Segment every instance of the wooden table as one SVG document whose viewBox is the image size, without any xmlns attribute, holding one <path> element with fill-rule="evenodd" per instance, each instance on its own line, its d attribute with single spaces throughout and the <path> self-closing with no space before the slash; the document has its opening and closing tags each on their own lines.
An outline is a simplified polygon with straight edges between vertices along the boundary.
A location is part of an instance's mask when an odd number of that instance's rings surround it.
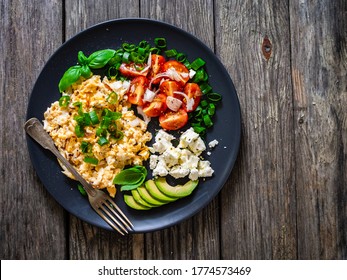
<svg viewBox="0 0 347 280">
<path fill-rule="evenodd" d="M 0 52 L 1 58 L 0 75 L 1 95 L 0 112 L 1 158 L 0 259 L 347 259 L 347 27 L 347 2 L 343 0 L 321 0 L 213 1 L 113 0 L 82 1 L 37 0 L 33 1 L 2 0 L 0 7 Z M 155 19 L 173 24 L 197 36 L 216 53 L 230 73 L 238 93 L 242 110 L 242 142 L 238 159 L 230 177 L 219 195 L 200 213 L 178 225 L 161 231 L 124 237 L 89 225 L 66 213 L 46 191 L 38 179 L 29 159 L 23 127 L 30 92 L 44 64 L 60 45 L 81 30 L 106 20 L 126 17 L 139 17 Z"/>
</svg>

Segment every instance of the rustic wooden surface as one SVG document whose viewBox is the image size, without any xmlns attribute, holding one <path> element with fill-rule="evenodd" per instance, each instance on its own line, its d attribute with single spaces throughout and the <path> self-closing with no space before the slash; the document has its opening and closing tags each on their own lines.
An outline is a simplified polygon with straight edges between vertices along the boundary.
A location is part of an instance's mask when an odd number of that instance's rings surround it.
<svg viewBox="0 0 347 280">
<path fill-rule="evenodd" d="M 231 1 L 195 0 L 191 1 L 129 0 L 80 1 L 39 0 L 31 1 L 3 0 L 0 5 L 0 83 L 1 87 L 0 120 L 0 165 L 1 169 L 0 206 L 0 259 L 347 259 L 347 70 L 347 2 L 343 0 Z M 178 225 L 158 232 L 122 237 L 89 225 L 66 213 L 45 190 L 35 174 L 28 155 L 23 127 L 30 92 L 45 62 L 62 43 L 80 31 L 102 21 L 126 17 L 140 17 L 161 20 L 175 25 L 197 36 L 216 53 L 228 70 L 237 89 L 242 111 L 242 144 L 236 166 L 219 196 L 197 215 Z"/>
</svg>

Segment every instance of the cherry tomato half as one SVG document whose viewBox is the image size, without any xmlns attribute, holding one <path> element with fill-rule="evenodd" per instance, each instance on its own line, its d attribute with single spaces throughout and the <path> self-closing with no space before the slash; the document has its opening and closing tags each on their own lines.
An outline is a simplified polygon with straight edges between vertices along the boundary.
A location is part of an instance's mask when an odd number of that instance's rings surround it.
<svg viewBox="0 0 347 280">
<path fill-rule="evenodd" d="M 151 70 L 149 74 L 149 77 L 152 78 L 157 74 L 160 72 L 161 72 L 162 66 L 166 61 L 164 57 L 164 56 L 156 54 L 152 54 L 151 57 Z"/>
<path fill-rule="evenodd" d="M 191 100 L 192 98 L 194 102 L 191 108 L 188 109 L 187 106 L 187 101 L 185 98 L 183 101 L 183 108 L 186 109 L 187 112 L 191 112 L 195 110 L 199 104 L 201 99 L 202 93 L 198 84 L 194 83 L 187 83 L 184 88 L 184 92 Z"/>
<path fill-rule="evenodd" d="M 181 99 L 180 97 L 175 95 L 174 92 L 177 91 L 182 91 L 182 87 L 178 82 L 170 80 L 166 80 L 161 83 L 159 87 L 161 93 L 162 93 L 168 96 L 173 96 L 177 98 Z"/>
<path fill-rule="evenodd" d="M 147 88 L 149 83 L 147 78 L 143 76 L 139 76 L 135 78 L 134 78 L 131 82 L 128 93 L 128 99 L 131 104 L 140 105 L 138 106 L 143 106 L 144 102 L 143 101 L 144 94 Z"/>
<path fill-rule="evenodd" d="M 159 121 L 160 125 L 163 129 L 170 130 L 177 130 L 183 127 L 188 121 L 188 116 L 187 112 L 183 109 L 179 109 L 177 112 L 169 111 L 159 116 Z"/>
<path fill-rule="evenodd" d="M 127 77 L 147 76 L 148 72 L 149 72 L 149 68 L 148 67 L 145 71 L 141 71 L 145 69 L 144 66 L 138 65 L 134 63 L 122 63 L 120 66 L 119 70 L 121 74 Z"/>
<path fill-rule="evenodd" d="M 167 108 L 166 99 L 166 95 L 162 94 L 158 93 L 151 102 L 146 103 L 143 107 L 143 111 L 147 116 L 152 117 L 157 117 L 164 113 L 165 112 Z"/>
<path fill-rule="evenodd" d="M 172 68 L 179 74 L 180 80 L 178 81 L 182 86 L 186 84 L 189 79 L 189 71 L 185 65 L 175 60 L 170 60 L 166 62 L 165 62 L 162 67 L 162 71 L 165 72 L 169 69 Z"/>
</svg>

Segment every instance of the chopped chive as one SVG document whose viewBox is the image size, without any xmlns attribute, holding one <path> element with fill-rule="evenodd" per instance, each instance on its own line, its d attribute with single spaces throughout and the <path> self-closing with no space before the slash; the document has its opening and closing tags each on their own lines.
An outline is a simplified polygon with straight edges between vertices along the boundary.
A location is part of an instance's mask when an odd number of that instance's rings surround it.
<svg viewBox="0 0 347 280">
<path fill-rule="evenodd" d="M 155 37 L 154 42 L 157 48 L 158 47 L 160 49 L 166 48 L 166 39 L 164 38 L 156 38 Z"/>
<path fill-rule="evenodd" d="M 101 137 L 98 139 L 98 143 L 101 147 L 102 146 L 109 143 L 109 142 L 106 137 Z"/>
<path fill-rule="evenodd" d="M 222 98 L 222 96 L 220 94 L 216 93 L 209 93 L 207 96 L 208 99 L 213 102 L 217 102 L 221 100 Z"/>
<path fill-rule="evenodd" d="M 99 161 L 94 157 L 85 157 L 84 160 L 84 162 L 95 165 L 97 165 Z"/>
<path fill-rule="evenodd" d="M 177 51 L 174 49 L 169 49 L 171 50 L 167 50 L 166 49 L 165 54 L 168 58 L 175 57 L 177 55 Z"/>
<path fill-rule="evenodd" d="M 94 125 L 99 123 L 99 119 L 95 111 L 93 110 L 94 111 L 90 111 L 89 114 L 90 119 L 92 124 Z"/>
<path fill-rule="evenodd" d="M 67 107 L 69 104 L 70 100 L 70 96 L 64 95 L 65 96 L 61 96 L 59 100 L 59 106 L 62 107 Z"/>
<path fill-rule="evenodd" d="M 107 98 L 107 100 L 106 98 L 107 102 L 113 105 L 116 104 L 117 100 L 118 102 L 118 97 L 117 93 L 113 92 L 111 92 Z"/>
<path fill-rule="evenodd" d="M 196 71 L 197 70 L 201 67 L 205 65 L 205 61 L 203 59 L 199 58 L 198 58 L 194 60 L 190 65 L 191 68 Z"/>
</svg>

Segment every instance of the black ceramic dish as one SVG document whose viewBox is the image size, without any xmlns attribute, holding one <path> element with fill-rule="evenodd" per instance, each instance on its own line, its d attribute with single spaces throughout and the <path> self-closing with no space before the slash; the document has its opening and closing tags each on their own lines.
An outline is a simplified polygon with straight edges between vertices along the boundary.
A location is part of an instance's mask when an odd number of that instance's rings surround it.
<svg viewBox="0 0 347 280">
<path fill-rule="evenodd" d="M 194 36 L 174 26 L 162 22 L 145 19 L 120 19 L 102 23 L 87 29 L 66 42 L 56 51 L 45 65 L 36 82 L 30 97 L 27 113 L 27 119 L 35 117 L 42 121 L 44 112 L 51 103 L 59 99 L 60 95 L 58 88 L 59 81 L 65 71 L 77 62 L 77 53 L 81 50 L 87 55 L 97 50 L 109 48 L 117 49 L 125 41 L 137 44 L 142 40 L 146 40 L 152 43 L 155 37 L 163 37 L 167 39 L 168 49 L 174 48 L 186 54 L 190 62 L 199 56 L 206 61 L 206 68 L 209 75 L 209 82 L 215 92 L 220 93 L 223 97 L 222 103 L 218 107 L 214 120 L 214 127 L 207 132 L 206 143 L 216 138 L 220 144 L 214 148 L 210 156 L 204 155 L 209 160 L 215 172 L 212 178 L 202 180 L 193 194 L 188 197 L 149 211 L 138 211 L 128 208 L 123 201 L 121 191 L 117 192 L 116 201 L 133 223 L 135 232 L 148 232 L 162 229 L 176 224 L 192 216 L 208 204 L 219 192 L 227 180 L 233 167 L 238 153 L 241 133 L 241 125 L 239 101 L 232 81 L 223 65 L 210 49 Z M 26 138 L 32 163 L 41 181 L 50 194 L 69 212 L 82 220 L 99 227 L 111 230 L 110 226 L 96 214 L 89 204 L 88 200 L 80 194 L 76 187 L 77 183 L 69 179 L 61 173 L 61 169 L 55 157 L 47 151 L 43 149 L 29 137 Z"/>
</svg>

